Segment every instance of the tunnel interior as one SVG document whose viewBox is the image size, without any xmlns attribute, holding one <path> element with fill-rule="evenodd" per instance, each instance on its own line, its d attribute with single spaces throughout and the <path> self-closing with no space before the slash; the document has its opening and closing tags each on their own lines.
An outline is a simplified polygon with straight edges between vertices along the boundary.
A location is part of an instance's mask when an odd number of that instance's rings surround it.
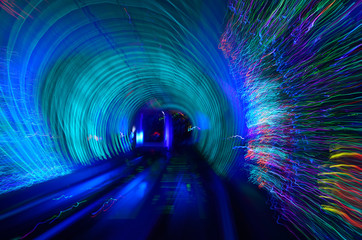
<svg viewBox="0 0 362 240">
<path fill-rule="evenodd" d="M 142 108 L 135 116 L 133 127 L 132 141 L 135 149 L 141 147 L 143 148 L 150 147 L 161 149 L 174 150 L 182 148 L 184 146 L 189 146 L 196 145 L 197 141 L 198 133 L 200 129 L 198 126 L 194 126 L 188 116 L 177 110 L 148 108 Z M 120 137 L 124 137 L 123 133 Z"/>
<path fill-rule="evenodd" d="M 348 0 L 304 0 L 298 1 L 272 0 L 54 0 L 0 0 L 0 60 L 0 227 L 5 239 L 317 239 L 362 239 L 361 172 L 362 149 L 361 118 L 362 85 L 361 80 L 361 2 Z"/>
</svg>

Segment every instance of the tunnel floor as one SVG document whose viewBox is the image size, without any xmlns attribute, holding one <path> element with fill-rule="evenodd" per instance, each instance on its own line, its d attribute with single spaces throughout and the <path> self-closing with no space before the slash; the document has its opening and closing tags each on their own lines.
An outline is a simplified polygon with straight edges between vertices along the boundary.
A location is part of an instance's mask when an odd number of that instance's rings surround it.
<svg viewBox="0 0 362 240">
<path fill-rule="evenodd" d="M 215 174 L 198 152 L 190 147 L 178 152 L 169 153 L 150 150 L 142 153 L 127 162 L 126 167 L 114 160 L 114 164 L 106 167 L 102 164 L 93 167 L 91 173 L 78 172 L 71 174 L 76 178 L 81 178 L 76 184 L 71 182 L 72 176 L 67 176 L 4 196 L 0 199 L 0 203 L 7 206 L 0 216 L 3 223 L 1 229 L 5 234 L 5 239 L 164 239 L 295 239 L 283 226 L 276 223 L 277 216 L 269 208 L 267 196 L 253 185 L 246 182 L 235 181 L 231 179 L 223 179 Z M 58 186 L 59 190 L 54 191 L 52 186 Z M 87 174 L 92 177 L 86 177 L 81 177 Z"/>
</svg>

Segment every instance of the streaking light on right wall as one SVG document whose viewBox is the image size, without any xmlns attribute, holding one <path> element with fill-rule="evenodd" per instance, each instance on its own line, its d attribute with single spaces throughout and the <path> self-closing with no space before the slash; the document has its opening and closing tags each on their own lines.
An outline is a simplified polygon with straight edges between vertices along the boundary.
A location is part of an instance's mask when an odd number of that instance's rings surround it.
<svg viewBox="0 0 362 240">
<path fill-rule="evenodd" d="M 221 37 L 219 47 L 228 59 L 231 73 L 234 79 L 238 94 L 246 103 L 245 114 L 247 129 L 247 151 L 245 166 L 250 174 L 249 180 L 269 192 L 271 197 L 272 208 L 279 212 L 278 222 L 283 224 L 297 236 L 308 239 L 360 239 L 362 230 L 361 195 L 361 162 L 362 150 L 360 50 L 361 46 L 361 23 L 362 1 L 329 0 L 285 1 L 244 0 L 246 1 L 229 1 L 229 15 L 225 30 Z"/>
</svg>

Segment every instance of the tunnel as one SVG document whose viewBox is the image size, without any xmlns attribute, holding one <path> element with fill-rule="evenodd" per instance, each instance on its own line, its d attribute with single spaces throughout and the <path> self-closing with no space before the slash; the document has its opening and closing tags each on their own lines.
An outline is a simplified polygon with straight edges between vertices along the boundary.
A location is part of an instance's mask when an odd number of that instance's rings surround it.
<svg viewBox="0 0 362 240">
<path fill-rule="evenodd" d="M 0 0 L 0 221 L 1 239 L 279 239 L 293 239 L 346 240 L 362 238 L 361 164 L 362 156 L 361 9 L 361 1 L 339 0 L 13 0 Z"/>
</svg>

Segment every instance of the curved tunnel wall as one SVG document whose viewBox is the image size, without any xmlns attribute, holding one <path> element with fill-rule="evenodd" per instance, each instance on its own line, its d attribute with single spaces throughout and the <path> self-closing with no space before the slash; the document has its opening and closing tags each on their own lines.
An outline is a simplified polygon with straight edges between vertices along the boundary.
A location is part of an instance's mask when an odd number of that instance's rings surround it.
<svg viewBox="0 0 362 240">
<path fill-rule="evenodd" d="M 2 89 L 5 121 L 2 127 L 5 131 L 1 143 L 3 155 L 1 159 L 2 166 L 24 181 L 36 182 L 67 173 L 78 166 L 91 164 L 98 159 L 104 159 L 130 150 L 130 122 L 138 110 L 150 101 L 156 101 L 163 107 L 174 106 L 187 114 L 200 129 L 197 145 L 213 167 L 220 174 L 226 175 L 233 167 L 236 152 L 233 148 L 235 141 L 229 138 L 243 128 L 238 116 L 240 112 L 232 110 L 239 104 L 226 89 L 232 85 L 225 59 L 217 47 L 219 35 L 216 30 L 221 28 L 224 4 L 216 1 L 211 7 L 201 1 L 190 4 L 181 1 L 177 4 L 153 1 L 145 1 L 135 4 L 130 1 L 60 1 L 52 2 L 34 1 L 19 7 L 28 14 L 24 17 L 1 16 L 11 23 L 7 29 L 3 29 L 3 36 L 1 44 L 5 49 L 2 56 L 3 64 L 8 71 L 3 71 Z M 8 140 L 16 135 L 18 143 L 12 147 Z"/>
</svg>

